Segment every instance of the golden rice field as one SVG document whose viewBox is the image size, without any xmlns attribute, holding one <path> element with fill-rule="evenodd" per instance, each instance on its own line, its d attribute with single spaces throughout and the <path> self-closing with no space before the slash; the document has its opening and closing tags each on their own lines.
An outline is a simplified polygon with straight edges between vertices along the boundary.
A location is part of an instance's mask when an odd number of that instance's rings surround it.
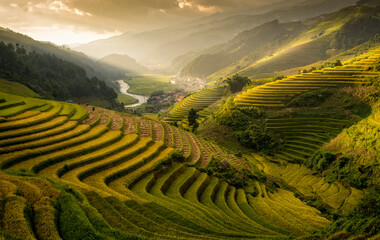
<svg viewBox="0 0 380 240">
<path fill-rule="evenodd" d="M 360 200 L 360 199 L 365 193 L 362 191 L 346 185 L 340 182 L 327 183 L 323 177 L 314 174 L 312 170 L 303 165 L 288 163 L 290 162 L 276 162 L 272 159 L 266 156 L 256 155 L 247 156 L 248 160 L 262 170 L 268 175 L 272 176 L 277 179 L 281 180 L 290 187 L 295 189 L 305 197 L 316 197 L 332 209 L 338 210 L 344 213 L 348 213 Z"/>
<path fill-rule="evenodd" d="M 230 185 L 225 181 L 197 170 L 206 167 L 212 158 L 225 159 L 236 169 L 250 169 L 250 165 L 243 159 L 230 155 L 218 146 L 183 130 L 164 123 L 95 107 L 26 98 L 0 93 L 2 118 L 0 124 L 0 180 L 1 226 L 0 235 L 10 239 L 211 239 L 283 239 L 292 236 L 305 236 L 328 225 L 329 221 L 317 210 L 304 204 L 290 192 L 283 190 L 273 193 L 268 193 L 263 184 L 256 182 L 254 187 L 258 195 Z M 185 157 L 185 163 L 164 164 L 175 150 L 181 151 Z M 335 194 L 332 190 L 324 197 L 329 198 Z"/>
<path fill-rule="evenodd" d="M 175 123 L 183 121 L 187 118 L 189 112 L 192 108 L 197 111 L 201 111 L 218 100 L 222 98 L 226 93 L 227 88 L 223 87 L 217 87 L 213 88 L 209 88 L 195 93 L 175 104 L 172 108 L 168 113 L 166 117 L 164 117 L 163 121 L 169 123 Z M 201 115 L 201 118 L 206 116 Z"/>
<path fill-rule="evenodd" d="M 373 50 L 358 57 L 354 63 L 332 68 L 325 68 L 321 70 L 315 70 L 310 73 L 304 73 L 297 75 L 288 77 L 281 80 L 277 80 L 257 87 L 248 89 L 235 97 L 234 101 L 237 106 L 253 106 L 275 108 L 279 108 L 284 107 L 286 103 L 296 96 L 309 91 L 327 87 L 336 88 L 334 87 L 350 86 L 363 83 L 365 82 L 367 77 L 372 77 L 379 76 L 379 73 L 369 69 L 377 62 L 380 56 L 380 50 Z"/>
<path fill-rule="evenodd" d="M 225 88 L 213 88 L 196 93 L 175 105 L 164 122 L 126 114 L 91 106 L 23 97 L 0 92 L 0 239 L 233 239 L 291 239 L 299 237 L 305 239 L 329 225 L 330 221 L 319 211 L 296 198 L 292 192 L 279 188 L 274 191 L 258 180 L 250 180 L 249 186 L 242 189 L 204 171 L 212 159 L 226 160 L 235 170 L 260 171 L 306 197 L 315 197 L 328 207 L 342 213 L 349 213 L 365 193 L 340 182 L 328 183 L 305 166 L 296 164 L 311 156 L 332 134 L 337 134 L 350 123 L 341 120 L 316 118 L 310 119 L 267 119 L 266 130 L 282 132 L 287 140 L 284 150 L 273 159 L 259 155 L 250 155 L 240 158 L 230 154 L 217 145 L 188 132 L 168 124 L 168 122 L 180 122 L 191 108 L 202 110 L 225 95 Z M 239 106 L 256 106 L 281 107 L 291 97 L 306 91 L 323 87 L 360 83 L 365 77 L 376 73 L 366 71 L 369 65 L 378 59 L 380 52 L 372 52 L 353 64 L 297 76 L 248 90 L 234 98 Z M 376 126 L 380 120 L 377 112 L 368 120 Z M 172 161 L 179 151 L 185 159 Z"/>
</svg>

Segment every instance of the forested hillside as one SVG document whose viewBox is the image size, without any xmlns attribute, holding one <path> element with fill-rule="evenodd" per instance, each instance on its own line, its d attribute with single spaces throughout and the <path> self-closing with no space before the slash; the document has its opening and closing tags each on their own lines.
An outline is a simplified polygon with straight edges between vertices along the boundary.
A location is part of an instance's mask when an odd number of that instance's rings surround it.
<svg viewBox="0 0 380 240">
<path fill-rule="evenodd" d="M 119 106 L 115 99 L 117 95 L 112 88 L 106 86 L 105 82 L 100 80 L 95 77 L 89 78 L 84 69 L 70 62 L 60 59 L 53 55 L 46 54 L 42 54 L 35 52 L 27 52 L 23 46 L 7 44 L 0 42 L 0 78 L 2 78 L 20 83 L 28 87 L 37 93 L 42 97 L 46 99 L 61 100 L 69 100 L 78 101 L 83 103 L 87 102 L 102 106 L 115 108 Z"/>
<path fill-rule="evenodd" d="M 97 77 L 101 79 L 115 80 L 123 76 L 124 71 L 115 67 L 107 66 L 97 63 L 82 53 L 70 50 L 70 49 L 65 47 L 57 46 L 51 43 L 37 41 L 33 39 L 28 36 L 15 32 L 9 29 L 5 29 L 0 27 L 0 41 L 2 41 L 6 44 L 11 44 L 16 45 L 23 46 L 27 52 L 34 51 L 41 54 L 47 54 L 54 55 L 61 59 L 74 63 L 83 68 L 90 77 Z"/>
</svg>

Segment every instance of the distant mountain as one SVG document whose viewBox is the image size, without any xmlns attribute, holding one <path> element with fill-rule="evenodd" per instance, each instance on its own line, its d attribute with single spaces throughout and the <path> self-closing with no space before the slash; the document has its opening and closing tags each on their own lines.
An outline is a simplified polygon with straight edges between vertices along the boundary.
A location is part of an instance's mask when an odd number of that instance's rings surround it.
<svg viewBox="0 0 380 240">
<path fill-rule="evenodd" d="M 203 72 L 202 66 L 208 65 L 210 69 L 221 69 L 209 75 L 208 80 L 216 80 L 237 73 L 245 76 L 256 77 L 270 77 L 274 75 L 276 71 L 281 71 L 287 69 L 307 65 L 322 60 L 327 59 L 345 50 L 349 49 L 369 40 L 376 34 L 380 33 L 380 14 L 379 9 L 362 6 L 354 6 L 345 8 L 332 14 L 306 20 L 292 31 L 289 28 L 288 32 L 281 30 L 281 23 L 277 25 L 273 22 L 267 24 L 272 24 L 278 35 L 273 35 L 271 28 L 264 27 L 269 25 L 265 24 L 255 29 L 245 32 L 246 38 L 242 37 L 243 33 L 232 40 L 222 45 L 217 45 L 213 48 L 220 51 L 213 52 L 210 56 L 210 48 L 203 50 L 203 54 L 192 61 L 181 70 L 183 75 L 197 76 L 201 75 L 206 76 L 209 72 Z M 268 41 L 262 44 L 258 44 L 264 36 L 272 36 L 272 39 L 267 38 Z M 222 66 L 227 63 L 226 59 L 231 59 L 229 66 Z M 214 56 L 213 61 L 209 60 Z M 257 30 L 261 28 L 261 33 Z M 237 55 L 240 59 L 236 59 Z"/>
<path fill-rule="evenodd" d="M 241 70 L 229 72 L 222 72 L 223 75 L 227 73 L 229 75 L 237 72 L 243 75 L 250 76 L 271 73 L 282 70 L 306 65 L 318 61 L 327 59 L 343 51 L 347 50 L 367 41 L 375 35 L 380 33 L 380 9 L 358 6 L 345 8 L 329 17 L 325 20 L 302 33 L 289 43 L 279 48 L 270 55 L 266 57 L 257 59 L 251 58 L 257 54 L 254 52 L 247 56 L 251 60 L 249 64 L 242 64 L 246 59 L 242 59 L 236 64 L 241 66 Z M 267 51 L 271 48 L 269 47 L 263 51 Z M 213 76 L 214 80 L 218 77 Z"/>
<path fill-rule="evenodd" d="M 277 20 L 275 20 L 255 28 L 243 32 L 237 35 L 236 37 L 224 44 L 217 45 L 214 47 L 204 50 L 204 54 L 196 58 L 182 69 L 180 76 L 205 77 L 229 65 L 243 57 L 249 53 L 263 46 L 272 41 L 286 38 L 297 35 L 307 28 L 305 24 L 301 22 L 281 23 Z"/>
<path fill-rule="evenodd" d="M 1 28 L 0 26 L 0 41 L 3 41 L 5 43 L 10 43 L 14 45 L 18 45 L 22 46 L 29 52 L 33 51 L 44 54 L 45 53 L 54 55 L 61 59 L 69 61 L 76 64 L 84 69 L 89 77 L 97 77 L 104 80 L 109 79 L 113 80 L 119 78 L 124 75 L 123 71 L 114 67 L 106 66 L 100 63 L 98 63 L 84 54 L 79 52 L 74 51 L 66 47 L 62 46 L 58 46 L 51 43 L 45 42 L 37 41 L 33 39 L 28 36 L 15 32 L 9 29 Z"/>
<path fill-rule="evenodd" d="M 98 62 L 107 65 L 121 69 L 127 72 L 138 73 L 148 73 L 149 69 L 144 66 L 143 66 L 136 62 L 136 60 L 132 58 L 127 55 L 113 54 L 111 54 L 99 60 Z"/>
<path fill-rule="evenodd" d="M 263 10 L 254 12 L 252 11 L 241 14 L 215 14 L 209 17 L 179 25 L 135 34 L 129 33 L 103 40 L 96 41 L 80 46 L 74 49 L 96 58 L 100 58 L 113 53 L 122 54 L 126 54 L 136 59 L 144 65 L 169 65 L 174 58 L 192 51 L 197 51 L 214 45 L 223 43 L 231 39 L 241 32 L 245 30 L 251 29 L 264 23 L 277 19 L 281 21 L 285 21 L 298 20 L 338 10 L 345 6 L 353 5 L 357 0 L 291 0 L 293 1 L 284 0 L 278 4 L 274 11 L 272 6 L 267 11 Z"/>
</svg>

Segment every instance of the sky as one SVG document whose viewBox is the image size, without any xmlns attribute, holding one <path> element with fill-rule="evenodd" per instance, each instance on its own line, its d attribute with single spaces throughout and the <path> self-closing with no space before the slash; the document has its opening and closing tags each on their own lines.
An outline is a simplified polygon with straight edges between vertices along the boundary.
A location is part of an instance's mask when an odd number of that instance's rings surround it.
<svg viewBox="0 0 380 240">
<path fill-rule="evenodd" d="M 279 2 L 281 0 L 0 0 L 0 26 L 18 32 L 28 35 L 37 40 L 45 41 L 49 41 L 59 45 L 66 44 L 86 43 L 97 39 L 106 38 L 128 32 L 141 32 L 147 30 L 178 24 L 187 21 L 204 17 L 219 12 L 235 12 L 249 8 L 254 8 Z"/>
</svg>

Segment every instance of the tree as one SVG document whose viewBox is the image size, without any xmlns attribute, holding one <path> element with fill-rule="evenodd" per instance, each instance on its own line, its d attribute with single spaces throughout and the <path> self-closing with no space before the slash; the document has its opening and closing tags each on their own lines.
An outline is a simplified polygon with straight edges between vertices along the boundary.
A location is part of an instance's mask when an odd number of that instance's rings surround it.
<svg viewBox="0 0 380 240">
<path fill-rule="evenodd" d="M 332 65 L 336 67 L 337 66 L 342 66 L 342 64 L 340 60 L 336 60 L 336 62 Z"/>
<path fill-rule="evenodd" d="M 192 128 L 192 132 L 195 132 L 199 126 L 199 124 L 196 120 L 195 123 L 194 123 Z"/>
<path fill-rule="evenodd" d="M 231 78 L 227 78 L 225 81 L 228 85 L 231 92 L 234 93 L 238 92 L 242 90 L 244 86 L 251 83 L 251 81 L 248 77 L 244 77 L 240 76 L 237 74 L 236 74 Z"/>
<path fill-rule="evenodd" d="M 193 108 L 191 108 L 190 112 L 189 110 L 188 118 L 189 126 L 193 126 L 196 123 L 199 116 L 197 113 L 197 111 Z"/>
<path fill-rule="evenodd" d="M 197 120 L 199 116 L 197 113 L 197 111 L 195 109 L 191 108 L 190 112 L 189 110 L 188 118 L 189 126 L 193 126 L 192 131 L 195 132 L 199 125 L 197 121 Z"/>
</svg>

